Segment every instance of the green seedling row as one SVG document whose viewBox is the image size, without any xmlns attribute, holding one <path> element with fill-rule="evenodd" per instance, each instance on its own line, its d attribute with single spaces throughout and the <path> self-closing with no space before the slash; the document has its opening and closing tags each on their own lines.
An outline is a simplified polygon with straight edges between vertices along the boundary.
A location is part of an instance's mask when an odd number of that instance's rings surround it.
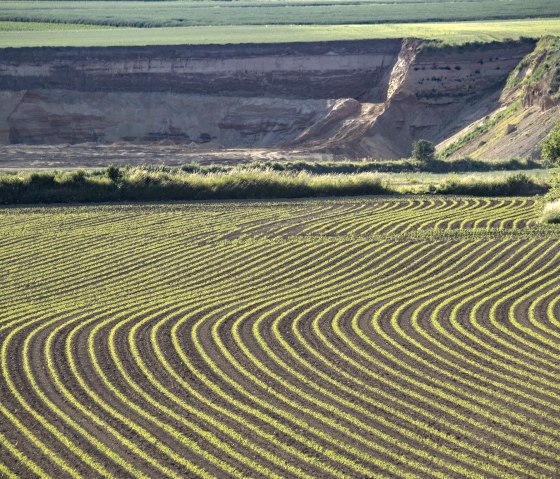
<svg viewBox="0 0 560 479">
<path fill-rule="evenodd" d="M 0 291 L 0 477 L 215 478 L 509 478 L 557 478 L 560 471 L 560 227 L 539 224 L 535 198 L 412 197 L 172 203 L 156 205 L 113 205 L 0 208 Z"/>
</svg>

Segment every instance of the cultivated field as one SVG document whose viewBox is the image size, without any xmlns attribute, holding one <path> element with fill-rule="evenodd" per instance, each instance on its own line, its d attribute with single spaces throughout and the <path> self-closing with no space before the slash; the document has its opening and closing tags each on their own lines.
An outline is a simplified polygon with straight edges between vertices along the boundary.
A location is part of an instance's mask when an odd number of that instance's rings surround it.
<svg viewBox="0 0 560 479">
<path fill-rule="evenodd" d="M 155 27 L 238 25 L 347 24 L 442 21 L 509 19 L 560 16 L 560 6 L 556 0 L 509 0 L 503 3 L 492 0 L 393 0 L 389 3 L 385 0 L 323 0 L 319 2 L 312 0 L 261 0 L 237 1 L 201 0 L 141 1 L 124 1 L 116 0 L 83 2 L 70 0 L 62 1 L 43 0 L 39 1 L 3 1 L 0 13 L 0 20 L 5 20 L 92 24 L 122 26 Z"/>
<path fill-rule="evenodd" d="M 67 46 L 127 46 L 150 45 L 251 43 L 274 43 L 373 39 L 414 37 L 442 41 L 449 44 L 462 44 L 467 42 L 488 41 L 500 41 L 524 37 L 539 38 L 545 35 L 560 35 L 560 19 L 551 19 L 455 22 L 367 24 L 363 25 L 294 25 L 216 26 L 145 28 L 111 27 L 91 25 L 21 22 L 0 22 L 0 47 Z"/>
<path fill-rule="evenodd" d="M 450 43 L 499 40 L 524 36 L 537 37 L 560 34 L 560 3 L 556 0 L 510 0 L 506 2 L 493 0 L 338 0 L 268 0 L 246 1 L 198 0 L 148 1 L 58 1 L 47 0 L 43 1 L 3 1 L 0 11 L 0 47 L 43 46 L 108 46 L 115 45 L 265 43 L 304 41 L 320 41 L 415 37 L 440 40 Z"/>
<path fill-rule="evenodd" d="M 558 478 L 560 463 L 560 261 L 559 227 L 539 225 L 533 198 L 498 199 L 433 196 L 265 202 L 218 202 L 152 205 L 5 208 L 0 211 L 1 263 L 0 338 L 0 475 L 8 477 L 68 477 L 371 478 Z"/>
</svg>

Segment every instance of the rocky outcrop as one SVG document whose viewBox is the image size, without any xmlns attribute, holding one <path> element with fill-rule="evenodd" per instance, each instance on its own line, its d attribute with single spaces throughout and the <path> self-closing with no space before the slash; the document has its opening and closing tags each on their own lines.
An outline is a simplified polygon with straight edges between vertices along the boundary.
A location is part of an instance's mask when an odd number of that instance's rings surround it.
<svg viewBox="0 0 560 479">
<path fill-rule="evenodd" d="M 117 142 L 146 143 L 167 142 L 188 145 L 206 145 L 212 148 L 280 148 L 311 152 L 328 152 L 354 157 L 397 158 L 409 155 L 412 141 L 421 137 L 440 142 L 495 110 L 500 102 L 500 94 L 508 76 L 535 46 L 531 41 L 441 47 L 415 39 L 266 45 L 189 46 L 151 47 L 6 49 L 0 52 L 0 143 L 47 144 L 91 142 L 106 144 Z"/>
</svg>

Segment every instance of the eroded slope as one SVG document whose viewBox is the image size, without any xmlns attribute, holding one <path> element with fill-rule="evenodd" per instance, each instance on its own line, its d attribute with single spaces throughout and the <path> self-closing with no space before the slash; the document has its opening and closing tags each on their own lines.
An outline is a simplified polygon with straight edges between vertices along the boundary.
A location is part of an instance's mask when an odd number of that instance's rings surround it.
<svg viewBox="0 0 560 479">
<path fill-rule="evenodd" d="M 456 158 L 470 156 L 476 158 L 497 159 L 518 156 L 531 156 L 536 158 L 540 156 L 540 143 L 560 120 L 560 38 L 549 37 L 541 40 L 533 51 L 524 58 L 511 74 L 501 95 L 495 110 L 442 143 L 439 148 L 445 156 Z"/>
<path fill-rule="evenodd" d="M 187 46 L 114 48 L 6 49 L 0 56 L 0 141 L 4 144 L 117 143 L 177 143 L 193 148 L 203 144 L 209 149 L 266 148 L 308 152 L 327 152 L 353 157 L 397 158 L 409 155 L 412 141 L 422 137 L 439 143 L 501 107 L 501 92 L 508 76 L 534 48 L 534 41 L 527 41 L 443 47 L 412 39 L 270 45 Z"/>
</svg>

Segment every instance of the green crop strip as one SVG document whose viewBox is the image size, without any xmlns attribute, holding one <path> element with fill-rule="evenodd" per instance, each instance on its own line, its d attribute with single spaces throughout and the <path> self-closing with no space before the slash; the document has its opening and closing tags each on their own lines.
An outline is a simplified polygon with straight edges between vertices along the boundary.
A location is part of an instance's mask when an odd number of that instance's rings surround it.
<svg viewBox="0 0 560 479">
<path fill-rule="evenodd" d="M 5 477 L 222 477 L 313 478 L 317 477 L 504 478 L 555 478 L 560 467 L 560 389 L 556 380 L 560 371 L 560 269 L 559 226 L 538 224 L 534 198 L 420 197 L 179 203 L 168 204 L 6 208 L 0 210 L 1 265 L 0 326 L 0 476 Z"/>
</svg>

